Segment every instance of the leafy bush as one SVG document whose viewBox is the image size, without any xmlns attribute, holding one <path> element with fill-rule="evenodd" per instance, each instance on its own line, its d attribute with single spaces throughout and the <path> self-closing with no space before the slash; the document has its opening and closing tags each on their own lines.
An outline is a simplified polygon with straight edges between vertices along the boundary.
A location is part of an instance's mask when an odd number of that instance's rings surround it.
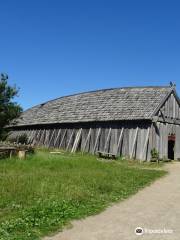
<svg viewBox="0 0 180 240">
<path fill-rule="evenodd" d="M 159 153 L 154 147 L 151 151 L 151 158 L 157 160 L 159 159 Z"/>
<path fill-rule="evenodd" d="M 23 133 L 25 134 L 20 135 L 17 140 L 18 143 L 23 144 L 27 144 L 28 143 L 28 139 L 27 134 Z"/>
<path fill-rule="evenodd" d="M 12 143 L 27 144 L 28 144 L 28 138 L 27 134 L 23 133 L 25 134 L 23 134 L 19 136 L 11 136 L 11 134 L 8 138 L 8 141 Z"/>
</svg>

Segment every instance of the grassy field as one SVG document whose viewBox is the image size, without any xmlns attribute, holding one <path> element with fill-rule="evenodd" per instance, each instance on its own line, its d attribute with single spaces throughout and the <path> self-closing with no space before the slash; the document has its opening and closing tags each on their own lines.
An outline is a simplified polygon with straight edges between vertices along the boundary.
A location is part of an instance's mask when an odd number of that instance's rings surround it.
<svg viewBox="0 0 180 240">
<path fill-rule="evenodd" d="M 51 155 L 47 152 L 38 152 L 25 160 L 11 159 L 5 159 L 0 161 L 0 240 L 34 240 L 62 228 L 66 224 L 73 219 L 78 219 L 89 215 L 96 214 L 115 201 L 122 200 L 133 194 L 159 177 L 163 176 L 166 172 L 155 169 L 142 169 L 142 165 L 132 162 L 128 163 L 121 160 L 109 162 L 97 161 L 95 156 L 76 154 L 72 155 L 68 154 L 56 155 Z M 149 164 L 145 164 L 145 167 L 148 168 Z"/>
</svg>

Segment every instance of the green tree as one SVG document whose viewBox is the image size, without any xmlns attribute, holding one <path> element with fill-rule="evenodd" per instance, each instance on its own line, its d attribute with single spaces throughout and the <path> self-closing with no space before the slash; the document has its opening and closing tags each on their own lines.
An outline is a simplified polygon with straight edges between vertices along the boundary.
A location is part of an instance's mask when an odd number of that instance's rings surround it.
<svg viewBox="0 0 180 240">
<path fill-rule="evenodd" d="M 22 111 L 22 108 L 20 107 L 21 106 L 12 100 L 18 95 L 18 93 L 19 89 L 15 86 L 13 87 L 8 85 L 8 75 L 6 74 L 0 74 L 0 139 L 3 139 L 7 133 L 7 129 L 3 128 L 7 125 L 14 119 L 19 116 Z"/>
</svg>

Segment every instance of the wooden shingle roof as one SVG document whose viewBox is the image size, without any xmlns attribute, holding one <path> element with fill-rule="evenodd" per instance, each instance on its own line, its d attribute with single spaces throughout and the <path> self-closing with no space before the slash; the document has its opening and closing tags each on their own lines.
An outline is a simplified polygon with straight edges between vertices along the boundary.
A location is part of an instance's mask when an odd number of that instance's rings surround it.
<svg viewBox="0 0 180 240">
<path fill-rule="evenodd" d="M 126 120 L 151 119 L 153 116 L 156 110 L 167 96 L 172 92 L 172 87 L 133 87 L 131 88 L 122 88 L 108 89 L 89 92 L 72 95 L 63 97 L 38 105 L 27 110 L 22 113 L 20 118 L 16 120 L 16 126 L 44 124 L 63 123 L 83 122 L 98 121 Z"/>
</svg>

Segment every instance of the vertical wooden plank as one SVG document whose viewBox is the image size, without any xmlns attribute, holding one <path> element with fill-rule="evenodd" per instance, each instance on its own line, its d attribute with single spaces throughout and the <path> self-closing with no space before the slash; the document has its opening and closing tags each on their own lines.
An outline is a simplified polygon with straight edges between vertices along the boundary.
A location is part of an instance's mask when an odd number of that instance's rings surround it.
<svg viewBox="0 0 180 240">
<path fill-rule="evenodd" d="M 94 146 L 93 153 L 95 153 L 97 146 L 98 141 L 101 133 L 101 128 L 99 128 L 97 134 Z"/>
<path fill-rule="evenodd" d="M 160 124 L 158 121 L 156 124 L 157 127 L 156 132 L 156 149 L 159 153 L 160 151 Z"/>
<path fill-rule="evenodd" d="M 109 144 L 110 153 L 116 154 L 117 152 L 117 143 L 115 137 L 116 139 L 115 133 L 116 135 L 116 129 L 113 127 L 111 131 L 111 136 Z"/>
<path fill-rule="evenodd" d="M 39 146 L 43 145 L 42 144 L 45 132 L 45 129 L 41 129 L 41 134 L 40 139 L 38 145 Z"/>
<path fill-rule="evenodd" d="M 86 147 L 88 142 L 90 138 L 92 129 L 90 128 L 85 142 L 84 146 L 82 150 L 82 152 L 85 152 Z"/>
<path fill-rule="evenodd" d="M 176 133 L 175 148 L 174 159 L 176 160 L 180 160 L 180 126 L 178 125 L 176 125 Z"/>
<path fill-rule="evenodd" d="M 54 136 L 55 134 L 55 130 L 57 129 L 53 129 L 51 136 L 49 140 L 48 147 L 50 147 Z"/>
<path fill-rule="evenodd" d="M 36 131 L 36 135 L 32 143 L 33 147 L 35 144 L 36 146 L 39 140 L 40 132 L 40 131 L 38 128 Z"/>
<path fill-rule="evenodd" d="M 67 129 L 65 129 L 64 133 L 60 142 L 59 148 L 61 148 L 63 144 L 63 142 L 65 138 L 67 131 Z"/>
<path fill-rule="evenodd" d="M 120 148 L 120 145 L 122 142 L 124 130 L 124 127 L 122 127 L 119 137 L 117 145 L 117 153 L 115 154 L 117 154 Z M 120 149 L 120 151 L 120 156 L 122 153 Z"/>
<path fill-rule="evenodd" d="M 176 100 L 173 95 L 173 118 L 176 118 Z"/>
<path fill-rule="evenodd" d="M 44 143 L 45 146 L 48 147 L 49 143 L 50 129 L 47 129 L 46 132 L 46 137 Z"/>
<path fill-rule="evenodd" d="M 99 145 L 99 151 L 102 151 L 100 152 L 104 151 L 105 139 L 105 129 L 103 126 L 101 130 L 100 141 L 100 145 L 99 143 L 100 147 Z"/>
<path fill-rule="evenodd" d="M 92 155 L 93 153 L 93 148 L 95 144 L 96 129 L 96 128 L 93 127 L 91 133 L 91 137 L 89 141 L 89 151 Z"/>
<path fill-rule="evenodd" d="M 61 133 L 61 129 L 59 129 L 57 133 L 57 135 L 54 141 L 53 146 L 54 147 L 56 147 L 56 145 L 58 141 L 58 139 Z"/>
<path fill-rule="evenodd" d="M 151 159 L 151 153 L 153 141 L 153 130 L 152 125 L 151 123 L 149 135 L 149 139 L 147 149 L 147 159 L 145 160 L 150 161 Z"/>
<path fill-rule="evenodd" d="M 82 131 L 82 127 L 81 129 L 79 129 L 76 135 L 76 137 L 74 143 L 74 144 L 71 151 L 72 153 L 76 152 L 80 139 Z"/>
<path fill-rule="evenodd" d="M 128 124 L 124 129 L 123 140 L 122 151 L 122 155 L 127 156 L 125 157 L 130 157 L 128 156 L 129 152 L 129 138 L 128 134 L 129 136 L 128 126 Z"/>
<path fill-rule="evenodd" d="M 113 129 L 109 128 L 108 134 L 106 140 L 104 148 L 104 152 L 108 151 L 108 146 L 111 134 L 111 130 Z"/>
<path fill-rule="evenodd" d="M 145 140 L 143 147 L 141 158 L 140 160 L 146 160 L 147 147 L 149 139 L 150 127 L 148 127 Z"/>
<path fill-rule="evenodd" d="M 66 152 L 69 148 L 71 143 L 75 130 L 73 129 L 70 136 L 66 149 Z"/>
<path fill-rule="evenodd" d="M 32 143 L 32 141 L 34 130 L 31 130 L 28 138 L 28 144 Z M 28 135 L 28 134 L 27 133 L 27 135 Z"/>
<path fill-rule="evenodd" d="M 137 142 L 138 131 L 138 127 L 136 127 L 136 128 L 133 141 L 132 143 L 132 147 L 130 155 L 130 158 L 132 158 L 135 150 L 136 140 Z"/>
<path fill-rule="evenodd" d="M 164 127 L 163 132 L 163 158 L 168 158 L 168 125 L 166 124 L 164 124 L 163 129 Z"/>
</svg>

